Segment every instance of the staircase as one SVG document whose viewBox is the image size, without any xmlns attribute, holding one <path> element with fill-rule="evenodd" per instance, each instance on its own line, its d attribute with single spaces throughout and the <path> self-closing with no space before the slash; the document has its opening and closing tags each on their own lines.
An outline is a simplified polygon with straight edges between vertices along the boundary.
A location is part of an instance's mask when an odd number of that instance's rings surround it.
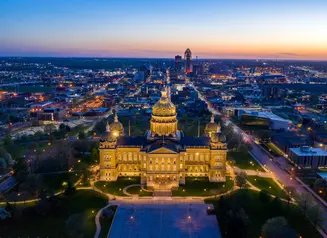
<svg viewBox="0 0 327 238">
<path fill-rule="evenodd" d="M 172 194 L 171 190 L 164 190 L 156 189 L 155 191 L 154 189 L 153 196 L 156 197 L 171 197 L 172 195 Z"/>
</svg>

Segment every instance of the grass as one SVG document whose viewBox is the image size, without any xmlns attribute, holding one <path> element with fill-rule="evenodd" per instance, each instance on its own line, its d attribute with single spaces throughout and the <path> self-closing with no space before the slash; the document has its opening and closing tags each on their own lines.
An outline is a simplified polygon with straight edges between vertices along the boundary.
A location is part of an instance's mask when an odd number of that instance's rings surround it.
<svg viewBox="0 0 327 238">
<path fill-rule="evenodd" d="M 93 191 L 77 191 L 73 194 L 69 196 L 63 195 L 55 198 L 53 202 L 51 202 L 51 208 L 47 215 L 42 215 L 37 212 L 37 206 L 33 206 L 17 205 L 17 209 L 22 210 L 22 216 L 10 219 L 11 220 L 1 221 L 0 232 L 0 237 L 67 237 L 65 222 L 72 214 L 83 213 L 85 218 L 85 222 L 83 229 L 84 237 L 93 237 L 96 229 L 94 219 L 97 212 L 99 210 L 107 204 L 107 198 Z"/>
<path fill-rule="evenodd" d="M 65 172 L 67 173 L 49 174 L 44 174 L 43 177 L 43 181 L 45 186 L 52 189 L 56 191 L 56 192 L 64 189 L 66 187 L 62 184 L 69 180 L 74 184 L 77 182 L 81 175 L 81 173 L 79 172 Z"/>
<path fill-rule="evenodd" d="M 140 177 L 118 177 L 117 181 L 112 182 L 100 181 L 96 182 L 95 185 L 97 188 L 106 193 L 108 193 L 119 196 L 126 196 L 123 192 L 124 187 L 134 184 L 140 184 Z"/>
<path fill-rule="evenodd" d="M 241 190 L 238 190 L 231 194 L 223 197 L 223 202 L 218 202 L 217 199 L 209 199 L 205 202 L 213 203 L 217 213 L 217 217 L 222 234 L 224 234 L 228 228 L 228 224 L 226 222 L 226 212 L 233 209 L 237 211 L 242 208 L 243 208 L 249 219 L 249 222 L 247 228 L 247 233 L 246 237 L 252 238 L 253 237 L 261 237 L 261 229 L 264 223 L 270 218 L 278 216 L 282 216 L 286 218 L 290 226 L 297 232 L 298 236 L 314 238 L 322 237 L 301 213 L 295 206 L 282 202 L 271 201 L 265 202 L 260 199 L 258 192 L 245 189 Z"/>
<path fill-rule="evenodd" d="M 127 191 L 128 193 L 137 195 L 142 196 L 152 196 L 152 192 L 148 192 L 141 189 L 141 186 L 133 186 L 135 187 L 131 187 L 127 189 Z"/>
<path fill-rule="evenodd" d="M 263 168 L 257 163 L 249 153 L 240 152 L 236 152 L 230 151 L 232 152 L 228 152 L 227 155 L 228 160 L 234 160 L 235 162 L 235 166 L 241 169 L 253 170 L 257 170 L 263 172 L 265 172 Z"/>
<path fill-rule="evenodd" d="M 267 143 L 267 147 L 272 151 L 279 156 L 283 156 L 284 154 L 277 146 L 270 142 L 271 143 Z"/>
<path fill-rule="evenodd" d="M 108 236 L 109 231 L 111 227 L 113 219 L 115 214 L 114 213 L 112 217 L 105 217 L 101 216 L 100 218 L 101 230 L 99 236 L 101 238 L 107 238 Z M 108 209 L 112 209 L 114 212 L 115 213 L 117 209 L 117 206 L 115 205 L 111 205 Z"/>
<path fill-rule="evenodd" d="M 248 181 L 252 184 L 258 188 L 262 190 L 266 190 L 269 193 L 278 197 L 284 198 L 287 199 L 287 196 L 285 192 L 275 183 L 273 179 L 256 176 L 247 176 Z"/>
<path fill-rule="evenodd" d="M 209 182 L 209 179 L 206 177 L 188 177 L 187 176 L 185 185 L 180 185 L 178 189 L 177 190 L 173 190 L 172 195 L 175 196 L 210 196 L 223 193 L 233 188 L 234 182 L 230 177 L 226 177 L 226 182 L 222 183 L 219 183 Z"/>
</svg>

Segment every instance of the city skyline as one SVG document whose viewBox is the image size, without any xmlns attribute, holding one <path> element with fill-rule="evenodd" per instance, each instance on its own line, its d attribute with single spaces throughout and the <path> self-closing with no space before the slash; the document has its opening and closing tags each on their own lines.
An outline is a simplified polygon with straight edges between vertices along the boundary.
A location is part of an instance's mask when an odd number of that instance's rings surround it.
<svg viewBox="0 0 327 238">
<path fill-rule="evenodd" d="M 192 0 L 175 2 L 171 0 L 163 2 L 154 2 L 143 0 L 137 2 L 131 1 L 107 1 L 101 0 L 91 1 L 75 0 L 67 2 L 62 0 L 46 2 L 38 0 L 29 1 L 24 0 L 15 0 L 0 3 L 0 29 L 2 33 L 0 39 L 0 56 L 41 56 L 64 57 L 122 57 L 145 58 L 170 58 L 182 53 L 186 48 L 190 48 L 195 56 L 200 58 L 243 59 L 284 59 L 307 60 L 327 60 L 327 32 L 324 27 L 327 17 L 323 9 L 327 8 L 327 3 L 321 0 L 307 1 L 269 1 L 262 3 L 256 0 L 248 1 L 246 5 L 239 1 L 225 2 L 206 0 L 199 3 Z"/>
</svg>

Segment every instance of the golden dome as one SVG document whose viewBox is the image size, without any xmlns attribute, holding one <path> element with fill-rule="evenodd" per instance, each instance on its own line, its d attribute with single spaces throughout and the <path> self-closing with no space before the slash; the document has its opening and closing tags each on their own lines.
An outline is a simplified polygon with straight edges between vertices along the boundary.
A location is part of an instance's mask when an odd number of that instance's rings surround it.
<svg viewBox="0 0 327 238">
<path fill-rule="evenodd" d="M 214 121 L 214 115 L 212 115 L 211 118 L 210 124 L 209 122 L 205 127 L 205 131 L 207 135 L 208 134 L 220 132 L 220 125 L 216 124 Z"/>
<path fill-rule="evenodd" d="M 176 108 L 174 104 L 168 99 L 166 91 L 163 91 L 160 100 L 153 106 L 152 111 L 152 115 L 157 116 L 175 116 L 176 114 Z"/>
<path fill-rule="evenodd" d="M 165 136 L 174 135 L 172 136 L 176 135 L 177 131 L 177 126 L 176 109 L 175 105 L 171 102 L 167 96 L 167 92 L 163 90 L 160 100 L 153 106 L 152 111 L 152 117 L 150 121 L 150 130 L 152 135 Z"/>
<path fill-rule="evenodd" d="M 211 138 L 210 136 L 211 142 L 216 143 L 220 141 L 219 134 L 217 133 L 212 133 Z"/>
<path fill-rule="evenodd" d="M 123 133 L 124 129 L 123 124 L 118 121 L 118 117 L 116 113 L 115 115 L 114 120 L 114 122 L 110 124 L 110 131 L 113 132 L 117 132 L 121 135 Z"/>
</svg>

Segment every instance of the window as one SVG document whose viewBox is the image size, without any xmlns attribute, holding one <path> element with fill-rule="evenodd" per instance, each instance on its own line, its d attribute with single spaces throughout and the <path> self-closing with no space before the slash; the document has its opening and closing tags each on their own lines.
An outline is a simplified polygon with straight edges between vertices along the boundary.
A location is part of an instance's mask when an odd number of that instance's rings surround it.
<svg viewBox="0 0 327 238">
<path fill-rule="evenodd" d="M 180 169 L 184 168 L 183 167 L 183 164 L 180 164 Z"/>
</svg>

